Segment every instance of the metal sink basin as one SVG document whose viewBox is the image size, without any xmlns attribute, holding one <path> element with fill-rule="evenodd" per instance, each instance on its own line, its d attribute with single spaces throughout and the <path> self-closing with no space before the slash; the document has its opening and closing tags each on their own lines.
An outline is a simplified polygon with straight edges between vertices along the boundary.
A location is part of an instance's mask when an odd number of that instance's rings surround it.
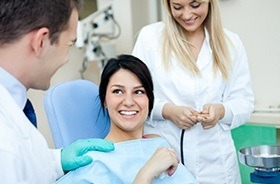
<svg viewBox="0 0 280 184">
<path fill-rule="evenodd" d="M 254 168 L 257 170 L 268 171 L 273 171 L 280 170 L 280 146 L 260 145 L 261 146 L 250 147 L 244 148 L 239 150 L 238 153 L 240 163 Z"/>
</svg>

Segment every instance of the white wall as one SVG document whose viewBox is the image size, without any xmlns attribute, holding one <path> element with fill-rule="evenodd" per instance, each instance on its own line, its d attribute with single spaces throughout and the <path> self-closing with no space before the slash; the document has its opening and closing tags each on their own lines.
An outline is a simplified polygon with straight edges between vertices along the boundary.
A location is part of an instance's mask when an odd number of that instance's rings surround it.
<svg viewBox="0 0 280 184">
<path fill-rule="evenodd" d="M 223 18 L 224 26 L 229 29 L 239 34 L 247 51 L 252 78 L 253 88 L 256 100 L 256 107 L 276 106 L 280 105 L 280 19 L 279 21 L 280 15 L 280 0 L 224 0 L 220 2 Z"/>
<path fill-rule="evenodd" d="M 120 37 L 112 42 L 116 45 L 116 54 L 128 53 L 127 54 L 131 53 L 137 34 L 142 27 L 150 23 L 155 22 L 159 20 L 158 5 L 161 0 L 98 0 L 97 2 L 99 9 L 111 3 L 113 6 L 114 16 L 121 26 L 121 33 Z"/>
</svg>

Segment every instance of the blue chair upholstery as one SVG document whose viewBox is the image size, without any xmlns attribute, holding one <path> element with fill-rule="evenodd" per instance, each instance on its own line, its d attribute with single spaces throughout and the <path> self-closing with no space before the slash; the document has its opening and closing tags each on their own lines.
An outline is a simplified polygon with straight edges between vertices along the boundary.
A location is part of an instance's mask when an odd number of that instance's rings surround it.
<svg viewBox="0 0 280 184">
<path fill-rule="evenodd" d="M 47 92 L 44 99 L 45 109 L 51 132 L 54 142 L 56 148 L 64 147 L 79 139 L 90 138 L 104 138 L 108 133 L 110 126 L 108 113 L 102 110 L 99 98 L 98 91 L 98 86 L 90 81 L 80 79 L 72 81 L 60 83 L 50 88 Z"/>
</svg>

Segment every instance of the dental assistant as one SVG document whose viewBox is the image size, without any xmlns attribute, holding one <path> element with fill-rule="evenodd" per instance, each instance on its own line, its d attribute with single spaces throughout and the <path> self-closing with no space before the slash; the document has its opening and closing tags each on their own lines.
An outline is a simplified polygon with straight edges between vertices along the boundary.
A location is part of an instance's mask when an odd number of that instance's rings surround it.
<svg viewBox="0 0 280 184">
<path fill-rule="evenodd" d="M 156 101 L 150 119 L 145 123 L 144 134 L 158 134 L 167 140 L 181 158 L 181 160 L 195 177 L 199 184 L 209 184 L 237 184 L 241 183 L 236 152 L 230 131 L 248 121 L 253 108 L 254 96 L 251 87 L 251 80 L 246 53 L 243 45 L 238 35 L 222 27 L 218 0 L 162 0 L 166 15 L 165 21 L 146 26 L 140 31 L 132 54 L 145 62 L 151 71 L 154 83 Z"/>
<path fill-rule="evenodd" d="M 92 162 L 92 158 L 84 155 L 88 150 L 111 151 L 114 149 L 114 145 L 110 142 L 104 140 L 96 139 L 79 140 L 62 149 L 50 149 L 41 133 L 36 129 L 23 112 L 27 99 L 27 90 L 34 89 L 45 90 L 49 88 L 51 78 L 58 69 L 67 62 L 69 49 L 76 40 L 76 33 L 78 17 L 78 12 L 83 2 L 79 0 L 45 0 L 41 1 L 31 0 L 26 1 L 18 0 L 1 0 L 0 5 L 0 113 L 0 183 L 11 184 L 52 184 L 66 172 L 88 164 Z"/>
</svg>

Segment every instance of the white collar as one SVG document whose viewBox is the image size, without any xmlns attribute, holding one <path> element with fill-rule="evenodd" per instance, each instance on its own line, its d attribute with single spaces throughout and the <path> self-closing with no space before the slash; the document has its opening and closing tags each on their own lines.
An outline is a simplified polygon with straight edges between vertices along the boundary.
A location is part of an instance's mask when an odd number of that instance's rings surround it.
<svg viewBox="0 0 280 184">
<path fill-rule="evenodd" d="M 197 65 L 199 69 L 199 70 L 203 70 L 207 65 L 208 67 L 210 63 L 211 64 L 213 60 L 212 59 L 212 50 L 210 44 L 210 39 L 209 34 L 205 26 L 204 29 L 205 37 L 203 42 L 202 45 L 197 61 Z"/>
<path fill-rule="evenodd" d="M 18 106 L 22 109 L 23 109 L 26 103 L 27 99 L 27 91 L 24 85 L 21 83 L 12 75 L 4 69 L 1 66 L 0 68 L 0 82 L 6 89 L 10 94 L 15 101 Z"/>
<path fill-rule="evenodd" d="M 212 53 L 212 50 L 210 44 L 210 38 L 209 33 L 206 27 L 204 27 L 205 36 L 205 40 L 207 44 L 207 46 L 211 53 Z"/>
</svg>

